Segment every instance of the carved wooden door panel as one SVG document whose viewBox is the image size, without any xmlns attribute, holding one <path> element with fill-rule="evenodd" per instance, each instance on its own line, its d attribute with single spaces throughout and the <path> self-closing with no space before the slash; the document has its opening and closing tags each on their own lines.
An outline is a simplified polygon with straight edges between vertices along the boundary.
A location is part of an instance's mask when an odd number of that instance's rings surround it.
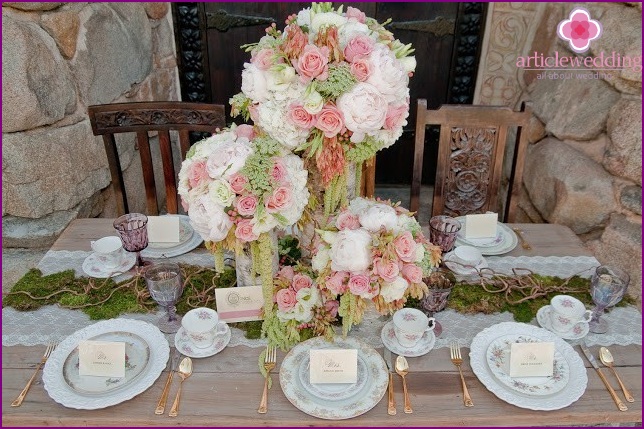
<svg viewBox="0 0 644 429">
<path fill-rule="evenodd" d="M 410 82 L 411 111 L 405 131 L 399 142 L 390 148 L 379 153 L 377 159 L 376 184 L 410 184 L 412 175 L 416 99 L 426 98 L 431 109 L 446 103 L 472 103 L 486 5 L 481 3 L 349 3 L 381 22 L 391 18 L 388 28 L 405 44 L 412 43 L 416 50 L 417 70 Z M 282 3 L 173 3 L 173 9 L 183 100 L 188 101 L 204 101 L 225 104 L 230 123 L 228 99 L 240 91 L 243 63 L 249 60 L 249 55 L 239 46 L 258 41 L 265 32 L 265 28 L 274 22 L 281 29 L 287 16 L 309 6 L 310 2 Z M 435 174 L 438 132 L 427 132 L 423 179 L 423 183 L 433 183 Z M 336 7 L 343 3 L 333 3 Z"/>
</svg>

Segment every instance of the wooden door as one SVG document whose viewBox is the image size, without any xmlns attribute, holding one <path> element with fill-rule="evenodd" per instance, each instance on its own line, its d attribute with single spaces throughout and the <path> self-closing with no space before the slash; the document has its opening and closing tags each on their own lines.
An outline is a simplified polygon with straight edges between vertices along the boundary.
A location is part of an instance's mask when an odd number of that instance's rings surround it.
<svg viewBox="0 0 644 429">
<path fill-rule="evenodd" d="M 484 3 L 374 3 L 349 3 L 382 23 L 390 17 L 392 22 L 387 26 L 404 44 L 412 43 L 416 50 L 417 70 L 410 83 L 410 115 L 402 137 L 394 146 L 379 153 L 377 159 L 376 184 L 411 184 L 412 173 L 416 102 L 417 98 L 426 98 L 431 109 L 446 103 L 471 103 L 474 88 L 486 6 Z M 281 29 L 287 16 L 309 6 L 309 2 L 288 3 L 284 2 L 255 3 L 173 3 L 173 8 L 183 99 L 187 101 L 208 101 L 226 105 L 230 123 L 228 99 L 240 91 L 242 66 L 251 57 L 240 46 L 258 41 L 273 22 Z M 423 183 L 433 184 L 435 174 L 438 134 L 430 130 L 427 134 L 423 176 Z M 336 7 L 343 3 L 333 3 Z"/>
</svg>

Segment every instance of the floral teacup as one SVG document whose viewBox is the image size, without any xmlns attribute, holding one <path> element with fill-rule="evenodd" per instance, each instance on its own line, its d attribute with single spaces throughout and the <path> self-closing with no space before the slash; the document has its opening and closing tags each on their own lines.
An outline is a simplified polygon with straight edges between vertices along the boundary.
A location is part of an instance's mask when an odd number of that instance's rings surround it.
<svg viewBox="0 0 644 429">
<path fill-rule="evenodd" d="M 121 239 L 115 236 L 107 236 L 98 240 L 90 242 L 92 250 L 94 251 L 97 259 L 104 267 L 110 269 L 118 267 L 122 263 L 125 256 L 125 253 L 123 249 Z"/>
<path fill-rule="evenodd" d="M 432 317 L 427 317 L 422 311 L 411 308 L 404 308 L 395 312 L 393 317 L 394 331 L 396 338 L 402 347 L 414 347 L 426 332 L 434 330 L 436 320 Z"/>
<path fill-rule="evenodd" d="M 205 349 L 212 346 L 217 338 L 223 336 L 227 331 L 227 326 L 225 322 L 219 320 L 217 312 L 209 308 L 201 307 L 188 311 L 183 317 L 181 323 L 192 344 L 197 348 Z"/>
<path fill-rule="evenodd" d="M 554 330 L 562 333 L 571 331 L 576 326 L 583 323 L 588 324 L 592 317 L 592 310 L 586 310 L 584 305 L 580 300 L 568 295 L 557 295 L 551 299 L 551 325 Z"/>
</svg>

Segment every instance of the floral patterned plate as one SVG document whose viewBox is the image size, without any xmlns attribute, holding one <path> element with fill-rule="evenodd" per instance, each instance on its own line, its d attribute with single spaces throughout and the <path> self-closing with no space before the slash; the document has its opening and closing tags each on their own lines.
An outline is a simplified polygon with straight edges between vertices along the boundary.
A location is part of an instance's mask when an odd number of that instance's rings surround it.
<svg viewBox="0 0 644 429">
<path fill-rule="evenodd" d="M 203 358 L 215 355 L 223 350 L 228 344 L 231 338 L 231 330 L 226 323 L 226 331 L 222 337 L 216 338 L 214 343 L 210 347 L 204 348 L 197 348 L 191 343 L 187 333 L 182 326 L 175 335 L 175 346 L 183 355 L 193 358 Z"/>
<path fill-rule="evenodd" d="M 433 331 L 427 331 L 415 346 L 411 347 L 403 347 L 398 341 L 395 336 L 393 321 L 390 321 L 386 323 L 381 332 L 381 339 L 384 346 L 395 354 L 407 357 L 416 357 L 424 355 L 431 351 L 434 346 L 436 339 L 435 335 Z"/>
<path fill-rule="evenodd" d="M 190 224 L 189 217 L 185 215 L 175 215 L 180 217 L 180 235 L 184 238 L 188 235 L 188 238 L 185 242 L 181 240 L 178 244 L 174 243 L 169 247 L 158 247 L 158 243 L 153 243 L 152 247 L 150 245 L 141 251 L 141 256 L 144 258 L 150 258 L 154 259 L 161 258 L 168 258 L 182 255 L 191 251 L 200 245 L 204 241 L 200 234 L 195 233 L 194 229 Z M 192 233 L 187 232 L 192 230 Z"/>
<path fill-rule="evenodd" d="M 148 242 L 148 249 L 166 249 L 183 245 L 191 239 L 193 234 L 194 234 L 194 230 L 190 224 L 188 216 L 182 215 L 165 215 L 168 216 L 178 216 L 180 220 L 179 242 L 175 243 L 169 242 Z"/>
<path fill-rule="evenodd" d="M 353 418 L 367 412 L 380 402 L 386 391 L 388 383 L 388 372 L 383 358 L 374 349 L 364 342 L 356 338 L 336 339 L 332 344 L 319 336 L 298 344 L 292 348 L 281 363 L 279 376 L 281 388 L 289 401 L 296 407 L 305 413 L 322 419 L 337 420 Z M 331 401 L 319 397 L 310 393 L 303 385 L 299 374 L 300 368 L 304 361 L 308 359 L 310 349 L 332 347 L 342 349 L 358 349 L 358 358 L 364 361 L 367 373 L 365 385 L 352 396 L 343 400 Z"/>
<path fill-rule="evenodd" d="M 473 246 L 479 249 L 483 255 L 499 255 L 509 252 L 515 248 L 518 243 L 518 239 L 514 231 L 506 225 L 498 221 L 497 226 L 497 237 L 492 241 L 484 245 L 480 244 L 475 244 L 469 240 L 464 239 L 465 230 L 463 226 L 456 238 L 456 245 L 468 245 Z M 462 217 L 455 218 L 464 226 L 465 224 L 465 218 L 463 215 Z"/>
<path fill-rule="evenodd" d="M 553 367 L 553 375 L 544 377 L 510 377 L 510 352 L 512 343 L 524 343 L 543 342 L 539 339 L 528 335 L 517 335 L 513 334 L 500 337 L 491 342 L 487 350 L 487 361 L 492 372 L 500 382 L 512 389 L 527 395 L 538 395 L 536 396 L 549 395 L 558 392 L 564 388 L 569 381 L 570 373 L 567 362 L 559 352 L 555 349 Z"/>
<path fill-rule="evenodd" d="M 108 332 L 88 339 L 86 340 L 98 341 L 125 342 L 125 377 L 113 377 L 81 376 L 79 373 L 79 349 L 77 347 L 70 353 L 65 361 L 63 368 L 63 377 L 68 386 L 75 391 L 81 394 L 103 394 L 114 390 L 123 388 L 129 385 L 136 380 L 139 375 L 144 371 L 149 361 L 150 355 L 150 350 L 149 346 L 145 340 L 136 334 L 129 332 Z"/>
</svg>

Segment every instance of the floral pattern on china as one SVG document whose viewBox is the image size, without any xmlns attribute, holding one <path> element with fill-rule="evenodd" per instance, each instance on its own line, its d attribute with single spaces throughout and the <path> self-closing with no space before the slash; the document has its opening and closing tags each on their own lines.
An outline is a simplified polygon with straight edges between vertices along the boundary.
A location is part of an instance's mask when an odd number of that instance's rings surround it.
<svg viewBox="0 0 644 429">
<path fill-rule="evenodd" d="M 274 25 L 266 29 L 266 34 L 256 43 L 244 46 L 251 54 L 250 62 L 244 64 L 241 92 L 231 99 L 232 114 L 250 118 L 288 150 L 305 153 L 307 157 L 313 157 L 326 185 L 344 173 L 346 162 L 360 163 L 372 157 L 377 151 L 391 146 L 401 135 L 409 113 L 409 79 L 416 67 L 416 59 L 409 55 L 415 50 L 396 39 L 384 26 L 355 7 L 333 9 L 332 3 L 314 3 L 310 7 L 288 17 L 283 32 Z"/>
</svg>

